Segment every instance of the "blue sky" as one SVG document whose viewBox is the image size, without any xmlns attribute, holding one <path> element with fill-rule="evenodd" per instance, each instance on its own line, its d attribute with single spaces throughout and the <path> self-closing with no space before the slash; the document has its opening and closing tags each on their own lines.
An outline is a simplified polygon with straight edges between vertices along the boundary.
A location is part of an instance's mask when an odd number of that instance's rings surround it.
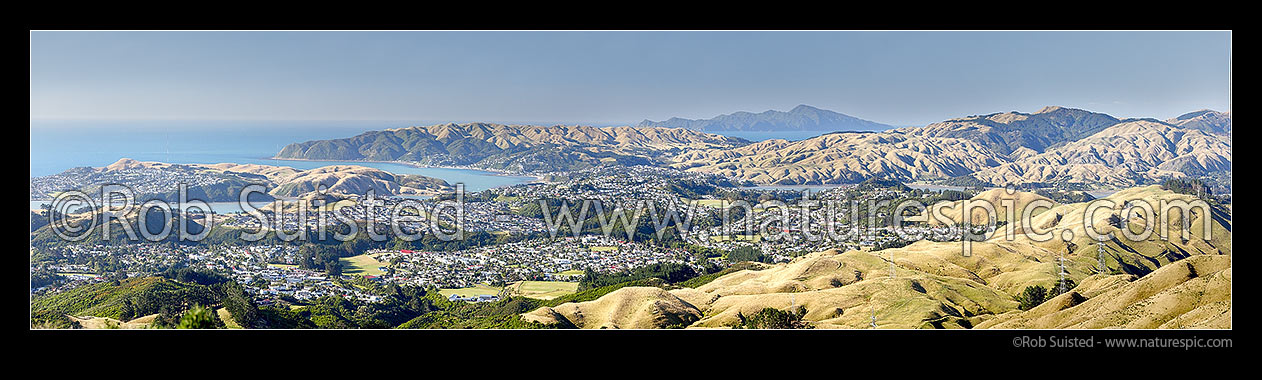
<svg viewBox="0 0 1262 380">
<path fill-rule="evenodd" d="M 801 103 L 889 124 L 918 125 L 966 115 L 1011 111 L 1033 112 L 1045 105 L 1072 106 L 1124 117 L 1169 117 L 1201 108 L 1230 109 L 1230 32 L 524 32 L 32 32 L 30 38 L 31 119 L 324 120 L 413 120 L 417 122 L 468 121 L 543 123 L 623 124 L 674 117 L 705 118 L 736 111 L 787 110 Z"/>
</svg>

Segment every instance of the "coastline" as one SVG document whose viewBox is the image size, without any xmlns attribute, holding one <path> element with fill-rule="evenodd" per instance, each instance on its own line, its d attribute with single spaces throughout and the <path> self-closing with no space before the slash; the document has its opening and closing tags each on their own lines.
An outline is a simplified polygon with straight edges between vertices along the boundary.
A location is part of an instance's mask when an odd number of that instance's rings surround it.
<svg viewBox="0 0 1262 380">
<path fill-rule="evenodd" d="M 376 163 L 397 164 L 415 168 L 428 169 L 443 169 L 466 170 L 473 170 L 490 173 L 495 176 L 528 177 L 534 179 L 524 183 L 541 183 L 546 182 L 540 174 L 528 173 L 516 173 L 498 169 L 488 168 L 482 168 L 470 166 L 445 166 L 423 165 L 408 161 L 390 161 L 368 160 L 327 160 L 292 158 L 283 158 L 274 156 L 265 158 L 268 159 L 282 161 L 328 162 L 355 162 Z"/>
</svg>

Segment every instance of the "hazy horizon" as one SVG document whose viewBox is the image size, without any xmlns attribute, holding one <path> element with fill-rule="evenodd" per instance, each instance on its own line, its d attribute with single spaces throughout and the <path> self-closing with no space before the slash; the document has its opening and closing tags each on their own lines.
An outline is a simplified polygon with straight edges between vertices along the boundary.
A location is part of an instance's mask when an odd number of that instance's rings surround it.
<svg viewBox="0 0 1262 380">
<path fill-rule="evenodd" d="M 1122 118 L 1145 117 L 1164 119 L 1200 109 L 1230 110 L 1230 32 L 186 32 L 35 32 L 31 32 L 30 114 L 31 120 L 407 121 L 415 125 L 432 122 L 483 122 L 536 124 L 633 125 L 643 120 L 704 119 L 734 112 L 787 111 L 800 103 L 894 126 L 917 126 L 966 115 L 1013 111 L 1031 113 L 1047 105 L 1081 108 Z"/>
<path fill-rule="evenodd" d="M 30 118 L 31 122 L 41 122 L 41 127 L 48 127 L 47 123 L 57 123 L 66 122 L 76 124 L 92 122 L 105 122 L 116 123 L 131 122 L 151 124 L 165 122 L 188 123 L 214 122 L 243 123 L 255 122 L 264 123 L 322 123 L 321 127 L 345 129 L 357 129 L 359 125 L 328 125 L 328 123 L 389 123 L 396 124 L 400 127 L 423 126 L 451 123 L 461 124 L 478 123 L 549 126 L 556 125 L 576 125 L 600 127 L 623 126 L 636 126 L 641 121 L 627 122 L 557 121 L 482 120 L 399 120 L 377 119 L 237 119 L 233 118 L 217 119 L 202 118 L 198 119 L 174 118 L 152 119 L 130 118 Z M 884 123 L 894 128 L 913 127 L 920 127 L 936 122 L 966 116 L 1008 112 L 1012 111 L 1029 114 L 1036 113 L 1038 109 L 1032 110 L 1017 110 L 965 113 L 932 122 L 917 124 Z M 1188 113 L 1206 109 L 1221 112 L 1230 112 L 1230 109 L 1218 109 L 1204 107 L 1163 115 L 1133 116 L 1120 117 L 1110 114 L 1120 119 L 1135 118 L 1150 118 L 1165 120 Z M 737 110 L 725 114 L 740 112 L 758 113 L 768 111 L 789 111 L 787 110 L 767 110 L 759 111 Z M 852 116 L 856 116 L 836 109 L 819 108 Z M 1091 108 L 1062 106 L 1096 112 L 1101 112 Z M 709 117 L 696 117 L 684 119 L 709 119 L 719 115 L 714 115 Z M 292 128 L 307 128 L 303 125 L 293 125 Z M 722 134 L 723 131 L 710 131 L 708 132 Z M 807 131 L 826 133 L 829 131 Z M 670 118 L 665 118 L 657 121 L 663 121 Z"/>
</svg>

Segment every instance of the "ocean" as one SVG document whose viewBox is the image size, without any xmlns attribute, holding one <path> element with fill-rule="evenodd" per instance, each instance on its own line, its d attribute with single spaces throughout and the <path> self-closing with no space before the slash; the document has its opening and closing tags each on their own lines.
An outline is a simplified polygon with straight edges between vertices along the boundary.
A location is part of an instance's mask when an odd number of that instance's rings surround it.
<svg viewBox="0 0 1262 380">
<path fill-rule="evenodd" d="M 84 166 L 99 167 L 111 164 L 121 158 L 130 158 L 142 161 L 209 164 L 228 162 L 279 165 L 305 169 L 347 162 L 274 160 L 270 158 L 289 143 L 350 137 L 367 131 L 433 124 L 401 121 L 174 121 L 153 120 L 133 121 L 108 120 L 31 120 L 30 135 L 30 173 L 32 177 L 56 174 L 71 168 Z M 482 177 L 506 177 L 479 170 L 434 168 L 417 168 L 398 164 L 353 162 L 400 174 L 420 174 L 466 184 L 470 189 L 520 181 L 521 177 L 490 180 Z M 815 136 L 822 132 L 787 131 L 783 132 L 751 132 L 733 131 L 716 133 L 758 141 L 775 138 L 799 140 Z"/>
<path fill-rule="evenodd" d="M 341 164 L 362 165 L 397 174 L 415 174 L 442 179 L 453 184 L 462 183 L 469 192 L 529 182 L 532 177 L 510 176 L 481 170 L 449 168 L 422 168 L 393 163 L 367 162 L 278 160 L 270 158 L 289 143 L 350 137 L 367 131 L 430 124 L 435 122 L 376 121 L 157 121 L 31 120 L 30 137 L 30 173 L 32 177 L 56 174 L 71 168 L 84 166 L 99 167 L 108 165 L 124 157 L 144 161 L 210 164 L 226 162 L 286 166 L 302 169 Z M 723 131 L 714 133 L 756 141 L 771 139 L 801 140 L 825 133 L 813 131 Z M 822 186 L 762 186 L 782 190 L 818 189 Z M 1091 192 L 1096 197 L 1107 196 L 1111 191 Z"/>
<path fill-rule="evenodd" d="M 56 174 L 74 167 L 103 167 L 125 157 L 145 161 L 209 164 L 226 162 L 286 166 L 303 169 L 339 164 L 351 164 L 372 167 L 398 174 L 418 174 L 445 180 L 452 184 L 463 183 L 469 192 L 532 181 L 531 177 L 509 176 L 481 170 L 440 168 L 419 168 L 401 164 L 368 162 L 275 160 L 270 158 L 286 145 L 294 142 L 351 137 L 367 131 L 404 127 L 418 124 L 392 121 L 79 121 L 60 121 L 32 120 L 30 132 L 30 173 L 32 177 Z"/>
<path fill-rule="evenodd" d="M 442 179 L 453 184 L 461 183 L 470 192 L 532 181 L 532 177 L 510 176 L 481 170 L 448 168 L 422 168 L 393 163 L 332 161 L 301 161 L 272 159 L 285 145 L 296 142 L 351 137 L 367 131 L 430 124 L 434 122 L 380 121 L 179 121 L 157 120 L 130 121 L 114 120 L 31 120 L 30 135 L 30 173 L 32 177 L 56 174 L 75 167 L 103 167 L 124 158 L 148 161 L 191 164 L 235 163 L 286 166 L 303 169 L 340 164 L 362 165 L 397 174 L 416 174 Z M 783 132 L 754 132 L 732 131 L 715 133 L 758 141 L 775 138 L 799 140 L 819 135 L 824 132 L 787 131 Z"/>
</svg>

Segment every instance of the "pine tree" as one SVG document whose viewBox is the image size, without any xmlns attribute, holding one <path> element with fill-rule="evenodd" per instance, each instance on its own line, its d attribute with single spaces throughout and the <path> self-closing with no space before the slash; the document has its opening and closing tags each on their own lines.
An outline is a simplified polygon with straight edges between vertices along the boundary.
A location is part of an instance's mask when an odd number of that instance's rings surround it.
<svg viewBox="0 0 1262 380">
<path fill-rule="evenodd" d="M 178 329 L 215 329 L 215 317 L 211 309 L 195 305 L 195 306 L 187 311 L 180 320 L 176 327 Z"/>
<path fill-rule="evenodd" d="M 1020 303 L 1019 308 L 1022 310 L 1028 310 L 1041 304 L 1048 298 L 1046 288 L 1040 285 L 1027 286 L 1022 293 L 1017 298 Z"/>
</svg>

